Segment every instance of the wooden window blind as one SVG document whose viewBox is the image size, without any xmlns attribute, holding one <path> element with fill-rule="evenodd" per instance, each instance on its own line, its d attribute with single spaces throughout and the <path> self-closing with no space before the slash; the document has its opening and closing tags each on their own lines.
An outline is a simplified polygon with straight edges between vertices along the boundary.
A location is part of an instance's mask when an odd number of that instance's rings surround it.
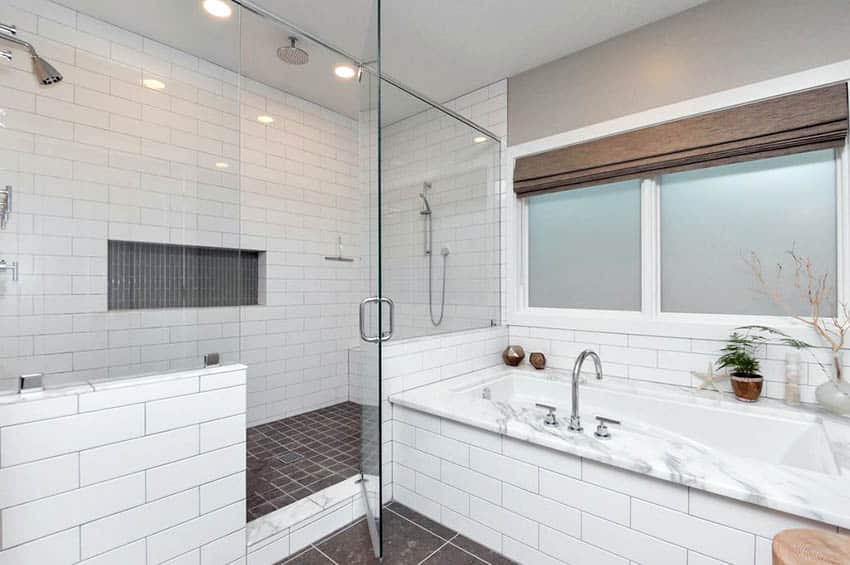
<svg viewBox="0 0 850 565">
<path fill-rule="evenodd" d="M 847 85 L 843 83 L 770 99 L 603 138 L 521 158 L 515 162 L 514 191 L 520 196 L 567 190 L 633 178 L 652 176 L 668 173 L 839 146 L 844 143 L 848 128 L 848 108 Z"/>
</svg>

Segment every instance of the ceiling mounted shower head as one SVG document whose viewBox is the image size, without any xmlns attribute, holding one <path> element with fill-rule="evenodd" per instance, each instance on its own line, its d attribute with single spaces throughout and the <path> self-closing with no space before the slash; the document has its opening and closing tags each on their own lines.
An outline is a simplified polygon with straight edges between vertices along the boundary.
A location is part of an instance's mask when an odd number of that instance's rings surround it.
<svg viewBox="0 0 850 565">
<path fill-rule="evenodd" d="M 309 53 L 303 49 L 296 46 L 297 38 L 289 36 L 290 46 L 280 47 L 277 51 L 278 57 L 288 64 L 295 65 L 303 65 L 309 62 Z"/>
<path fill-rule="evenodd" d="M 36 54 L 32 54 L 32 58 L 33 70 L 39 81 L 42 85 L 53 85 L 63 80 L 63 76 L 56 68 Z"/>
</svg>

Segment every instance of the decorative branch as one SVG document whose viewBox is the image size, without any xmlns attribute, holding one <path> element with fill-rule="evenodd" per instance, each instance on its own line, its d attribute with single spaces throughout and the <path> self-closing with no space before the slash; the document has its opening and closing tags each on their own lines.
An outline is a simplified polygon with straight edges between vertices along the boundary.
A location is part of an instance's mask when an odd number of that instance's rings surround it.
<svg viewBox="0 0 850 565">
<path fill-rule="evenodd" d="M 846 303 L 839 303 L 837 315 L 822 317 L 822 309 L 829 299 L 831 292 L 828 273 L 818 274 L 810 258 L 800 256 L 793 247 L 788 253 L 794 266 L 793 285 L 808 301 L 810 316 L 802 316 L 795 313 L 778 290 L 771 287 L 765 275 L 761 260 L 755 252 L 751 252 L 749 259 L 744 258 L 760 285 L 762 291 L 789 316 L 811 328 L 835 354 L 843 348 L 850 326 L 850 310 Z M 781 280 L 783 272 L 782 264 L 777 264 L 777 279 Z"/>
</svg>

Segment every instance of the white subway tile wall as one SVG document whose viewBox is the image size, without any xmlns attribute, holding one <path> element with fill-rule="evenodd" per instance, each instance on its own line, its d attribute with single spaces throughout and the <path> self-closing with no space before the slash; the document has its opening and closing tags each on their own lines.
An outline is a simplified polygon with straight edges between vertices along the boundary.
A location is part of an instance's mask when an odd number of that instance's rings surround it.
<svg viewBox="0 0 850 565">
<path fill-rule="evenodd" d="M 709 365 L 717 360 L 724 341 L 691 337 L 662 337 L 620 333 L 597 332 L 510 325 L 510 342 L 522 345 L 527 352 L 538 351 L 545 353 L 548 367 L 571 371 L 576 357 L 586 347 L 598 352 L 602 360 L 604 373 L 609 376 L 640 381 L 646 381 L 692 388 L 702 385 L 702 379 L 692 373 L 706 373 Z M 815 387 L 825 381 L 830 361 L 829 349 L 819 348 L 801 352 L 800 389 L 802 402 L 815 403 Z M 777 345 L 767 347 L 760 353 L 761 371 L 765 378 L 763 396 L 783 400 L 785 391 L 785 354 L 794 350 L 789 347 Z M 720 390 L 731 392 L 729 380 L 718 382 Z M 586 365 L 584 370 L 589 371 L 593 368 Z"/>
<path fill-rule="evenodd" d="M 0 66 L 0 104 L 6 112 L 0 132 L 0 183 L 15 186 L 15 206 L 7 231 L 0 232 L 0 258 L 20 262 L 20 281 L 0 280 L 0 386 L 11 389 L 21 373 L 43 372 L 49 385 L 200 367 L 204 353 L 221 352 L 224 363 L 243 359 L 248 365 L 248 423 L 271 420 L 347 399 L 347 348 L 356 342 L 356 305 L 364 293 L 357 291 L 358 265 L 324 262 L 321 257 L 335 253 L 337 237 L 342 236 L 347 253 L 359 258 L 358 121 L 241 76 L 203 60 L 45 0 L 0 0 L 0 14 L 62 71 L 66 80 L 49 88 L 37 86 L 28 57 L 19 54 L 11 65 Z M 264 305 L 244 308 L 210 308 L 107 312 L 107 243 L 107 239 L 265 250 Z M 141 85 L 151 75 L 165 83 L 166 89 L 156 92 Z M 259 125 L 254 118 L 263 112 L 277 117 L 272 125 Z"/>
<path fill-rule="evenodd" d="M 382 268 L 384 293 L 397 303 L 396 334 L 401 339 L 484 327 L 501 321 L 501 258 L 502 154 L 498 142 L 476 140 L 480 133 L 435 109 L 430 109 L 382 128 L 382 219 L 383 241 Z M 502 137 L 507 133 L 507 83 L 500 81 L 448 102 L 447 107 Z M 445 315 L 439 327 L 432 326 L 428 294 L 428 259 L 425 253 L 425 216 L 419 215 L 425 206 L 419 195 L 424 191 L 432 210 L 432 297 L 434 318 L 439 318 L 444 264 L 446 268 Z M 396 90 L 390 87 L 382 94 L 391 100 L 402 95 Z M 444 248 L 450 251 L 445 261 L 441 253 Z"/>
<path fill-rule="evenodd" d="M 408 419 L 401 423 L 395 416 L 399 409 L 389 403 L 389 396 L 407 390 L 501 363 L 501 352 L 507 346 L 507 327 L 495 327 L 385 343 L 383 347 L 382 386 L 382 467 L 383 497 L 386 502 L 393 498 L 394 478 L 398 472 L 404 473 L 407 468 L 394 465 L 395 461 L 416 458 L 416 467 L 423 470 L 420 480 L 427 489 L 427 478 L 440 479 L 442 472 L 461 481 L 478 472 L 470 469 L 470 464 L 496 464 L 505 460 L 489 461 L 490 452 L 479 450 L 471 455 L 465 444 L 473 440 L 487 448 L 490 436 L 473 428 L 447 425 L 444 432 L 439 419 L 426 414 L 408 411 Z M 483 498 L 497 499 L 494 487 L 482 475 L 475 483 Z M 452 483 L 446 480 L 437 490 L 450 507 L 452 499 L 464 505 L 464 498 L 452 498 Z M 415 445 L 418 440 L 422 450 L 411 450 L 407 447 Z M 534 480 L 525 475 L 517 478 L 521 482 Z M 369 355 L 369 351 L 361 351 L 360 358 Z M 410 425 L 410 421 L 416 422 L 415 428 Z"/>
<path fill-rule="evenodd" d="M 837 528 L 608 466 L 404 408 L 393 407 L 393 493 L 394 499 L 524 565 L 612 564 L 692 565 L 696 564 L 771 565 L 770 539 L 785 528 L 812 527 L 835 532 Z M 452 449 L 433 449 L 442 442 Z"/>
<path fill-rule="evenodd" d="M 199 565 L 224 565 L 245 559 L 245 367 L 231 366 L 97 385 L 59 392 L 37 393 L 28 398 L 10 397 L 0 405 L 0 481 L 4 486 L 0 500 L 1 530 L 0 563 L 12 565 L 106 564 L 153 565 L 176 559 Z M 212 375 L 227 382 L 215 392 L 228 399 L 189 419 L 173 423 L 166 432 L 147 415 L 204 397 L 203 381 Z M 105 400 L 120 398 L 121 408 L 108 407 L 107 401 L 87 412 L 57 412 L 51 407 L 60 399 L 82 407 L 85 398 L 103 396 Z M 172 385 L 170 394 L 148 395 L 151 385 Z M 201 441 L 205 430 L 215 429 L 215 441 Z M 26 411 L 30 415 L 23 422 L 19 416 Z"/>
</svg>

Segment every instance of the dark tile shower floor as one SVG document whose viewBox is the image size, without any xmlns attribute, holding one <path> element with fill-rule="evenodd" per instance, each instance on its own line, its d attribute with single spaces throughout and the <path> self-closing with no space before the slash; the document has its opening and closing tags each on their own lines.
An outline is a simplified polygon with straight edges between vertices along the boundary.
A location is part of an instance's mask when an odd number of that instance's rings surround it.
<svg viewBox="0 0 850 565">
<path fill-rule="evenodd" d="M 249 428 L 247 434 L 248 475 L 247 480 L 247 517 L 249 521 L 281 508 L 359 473 L 363 448 L 361 443 L 364 406 L 350 402 L 343 403 Z M 367 424 L 373 419 L 367 416 Z"/>
<path fill-rule="evenodd" d="M 383 517 L 384 548 L 383 565 L 513 565 L 514 562 L 394 501 L 384 508 Z M 380 562 L 374 557 L 366 522 L 362 519 L 311 545 L 294 556 L 282 561 L 276 565 L 376 565 Z"/>
</svg>

